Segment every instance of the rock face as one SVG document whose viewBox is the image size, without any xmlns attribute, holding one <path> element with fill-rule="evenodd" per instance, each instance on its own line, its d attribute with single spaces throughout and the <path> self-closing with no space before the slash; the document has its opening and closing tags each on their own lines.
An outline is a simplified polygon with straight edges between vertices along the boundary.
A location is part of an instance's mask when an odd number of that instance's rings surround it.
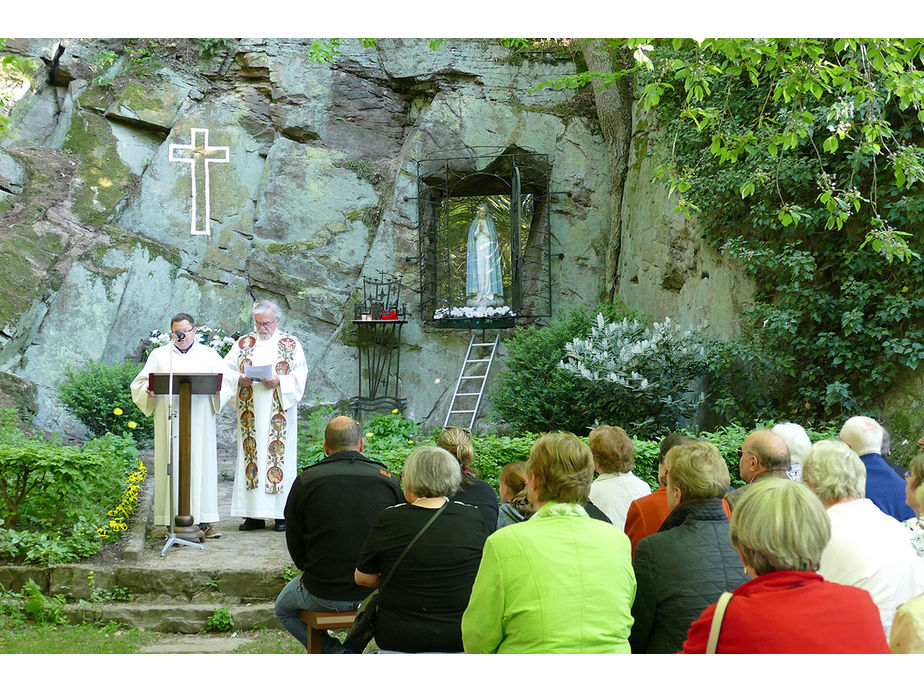
<svg viewBox="0 0 924 693">
<path fill-rule="evenodd" d="M 344 39 L 341 54 L 326 64 L 308 60 L 308 40 L 230 39 L 204 58 L 196 40 L 10 39 L 5 49 L 40 62 L 65 47 L 57 61 L 35 74 L 31 91 L 16 104 L 12 116 L 15 135 L 0 148 L 0 203 L 5 281 L 0 289 L 0 368 L 38 384 L 37 426 L 54 430 L 80 428 L 55 401 L 64 368 L 92 360 L 114 362 L 132 354 L 152 329 L 167 330 L 169 318 L 181 310 L 229 333 L 249 330 L 251 302 L 262 297 L 276 300 L 284 310 L 283 328 L 300 336 L 311 368 L 304 403 L 341 401 L 357 394 L 357 351 L 351 340 L 352 305 L 365 277 L 384 271 L 401 279 L 410 317 L 404 331 L 400 396 L 409 398 L 408 414 L 425 425 L 441 424 L 469 337 L 468 331 L 439 331 L 420 322 L 416 163 L 438 150 L 525 149 L 550 156 L 550 190 L 574 193 L 553 198 L 550 219 L 553 261 L 552 309 L 598 300 L 602 262 L 599 237 L 608 226 L 608 158 L 593 114 L 576 106 L 571 92 L 528 89 L 539 82 L 576 71 L 568 55 L 515 56 L 494 40 L 450 40 L 434 51 L 422 40 L 381 39 L 373 49 Z M 208 129 L 208 145 L 228 148 L 228 161 L 193 164 L 169 160 L 170 145 L 190 145 L 197 129 Z M 191 224 L 204 224 L 207 213 L 211 235 L 191 235 Z M 195 166 L 197 206 L 191 209 Z"/>
<path fill-rule="evenodd" d="M 752 282 L 745 277 L 737 265 L 727 260 L 705 244 L 694 223 L 685 219 L 684 214 L 672 212 L 674 205 L 663 186 L 651 184 L 655 163 L 649 152 L 649 141 L 654 125 L 636 112 L 633 125 L 633 134 L 623 207 L 623 224 L 619 270 L 619 295 L 629 306 L 658 321 L 668 316 L 688 328 L 697 328 L 705 324 L 713 334 L 729 337 L 738 334 L 738 320 L 742 310 L 750 301 L 754 291 Z"/>
</svg>

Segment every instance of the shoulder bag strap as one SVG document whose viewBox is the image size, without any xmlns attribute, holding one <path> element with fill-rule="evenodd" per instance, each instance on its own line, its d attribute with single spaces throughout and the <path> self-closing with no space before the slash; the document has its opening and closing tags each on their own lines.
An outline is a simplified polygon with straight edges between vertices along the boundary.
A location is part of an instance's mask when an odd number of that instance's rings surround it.
<svg viewBox="0 0 924 693">
<path fill-rule="evenodd" d="M 718 601 L 715 609 L 709 634 L 707 646 L 705 654 L 715 654 L 724 617 L 727 606 L 732 596 L 732 592 L 723 592 Z"/>
<path fill-rule="evenodd" d="M 449 505 L 452 501 L 447 500 L 430 518 L 417 533 L 405 548 L 398 558 L 385 579 L 378 588 L 380 594 L 396 571 L 398 566 L 404 558 L 410 549 L 424 533 L 437 518 Z"/>
</svg>

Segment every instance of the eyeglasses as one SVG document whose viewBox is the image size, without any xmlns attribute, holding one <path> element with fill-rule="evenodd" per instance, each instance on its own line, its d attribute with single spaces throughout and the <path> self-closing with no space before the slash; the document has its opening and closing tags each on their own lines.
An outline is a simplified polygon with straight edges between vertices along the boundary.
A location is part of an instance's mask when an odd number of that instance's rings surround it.
<svg viewBox="0 0 924 693">
<path fill-rule="evenodd" d="M 266 321 L 255 321 L 255 325 L 258 327 L 268 327 L 272 325 L 279 320 L 277 319 L 272 319 L 274 320 Z"/>
</svg>

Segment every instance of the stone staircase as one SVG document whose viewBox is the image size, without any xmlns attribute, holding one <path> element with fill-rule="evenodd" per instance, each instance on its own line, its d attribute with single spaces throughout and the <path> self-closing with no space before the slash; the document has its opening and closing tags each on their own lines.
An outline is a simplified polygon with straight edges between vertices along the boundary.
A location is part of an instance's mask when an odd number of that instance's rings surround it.
<svg viewBox="0 0 924 693">
<path fill-rule="evenodd" d="M 149 475 L 143 489 L 144 498 L 119 555 L 108 559 L 49 567 L 23 566 L 0 566 L 0 587 L 18 593 L 31 578 L 47 596 L 63 595 L 68 599 L 64 612 L 72 622 L 113 621 L 141 629 L 169 633 L 188 634 L 202 632 L 216 609 L 225 608 L 232 617 L 235 630 L 247 630 L 259 627 L 278 629 L 282 627 L 273 610 L 273 601 L 288 579 L 297 574 L 286 549 L 284 533 L 273 532 L 271 522 L 269 529 L 246 532 L 237 531 L 240 518 L 228 518 L 214 524 L 223 533 L 221 538 L 207 541 L 203 549 L 174 545 L 162 558 L 163 532 L 152 531 L 150 521 L 153 510 L 153 477 Z M 230 488 L 223 494 L 225 498 L 229 504 Z M 113 596 L 129 600 L 112 601 Z M 231 484 L 220 481 L 220 488 Z"/>
<path fill-rule="evenodd" d="M 0 583 L 8 590 L 19 592 L 29 579 L 33 579 L 47 596 L 64 595 L 68 600 L 64 610 L 71 622 L 113 621 L 144 630 L 174 633 L 196 633 L 205 629 L 209 619 L 218 607 L 226 609 L 232 617 L 235 629 L 248 630 L 256 627 L 282 628 L 273 611 L 273 601 L 284 584 L 281 570 L 254 569 L 250 570 L 223 570 L 159 568 L 123 566 L 63 565 L 54 568 L 0 567 Z M 111 601 L 113 595 L 129 597 L 129 601 Z"/>
</svg>

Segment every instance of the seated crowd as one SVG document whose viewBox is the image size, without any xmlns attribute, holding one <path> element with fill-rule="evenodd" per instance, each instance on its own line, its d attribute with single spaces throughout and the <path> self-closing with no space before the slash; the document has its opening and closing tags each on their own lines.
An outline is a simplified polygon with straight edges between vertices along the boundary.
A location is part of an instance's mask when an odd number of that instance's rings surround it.
<svg viewBox="0 0 924 693">
<path fill-rule="evenodd" d="M 745 485 L 734 489 L 724 457 L 712 443 L 671 433 L 660 442 L 657 490 L 635 475 L 632 438 L 619 426 L 597 426 L 585 442 L 571 433 L 550 433 L 537 438 L 526 461 L 509 463 L 499 472 L 499 492 L 473 473 L 474 448 L 468 431 L 446 427 L 435 445 L 418 448 L 406 458 L 400 482 L 385 466 L 364 456 L 361 425 L 347 416 L 334 417 L 325 431 L 325 459 L 303 471 L 293 485 L 285 510 L 287 546 L 301 574 L 285 586 L 275 602 L 276 614 L 286 629 L 304 645 L 308 635 L 301 611 L 353 612 L 376 588 L 379 595 L 373 635 L 377 652 L 561 653 L 862 653 L 924 652 L 924 437 L 908 471 L 888 461 L 888 433 L 871 417 L 848 418 L 836 439 L 811 443 L 803 427 L 789 422 L 748 434 L 738 451 L 738 472 Z M 325 654 L 363 651 L 348 638 L 345 644 L 324 631 L 320 647 Z"/>
</svg>

